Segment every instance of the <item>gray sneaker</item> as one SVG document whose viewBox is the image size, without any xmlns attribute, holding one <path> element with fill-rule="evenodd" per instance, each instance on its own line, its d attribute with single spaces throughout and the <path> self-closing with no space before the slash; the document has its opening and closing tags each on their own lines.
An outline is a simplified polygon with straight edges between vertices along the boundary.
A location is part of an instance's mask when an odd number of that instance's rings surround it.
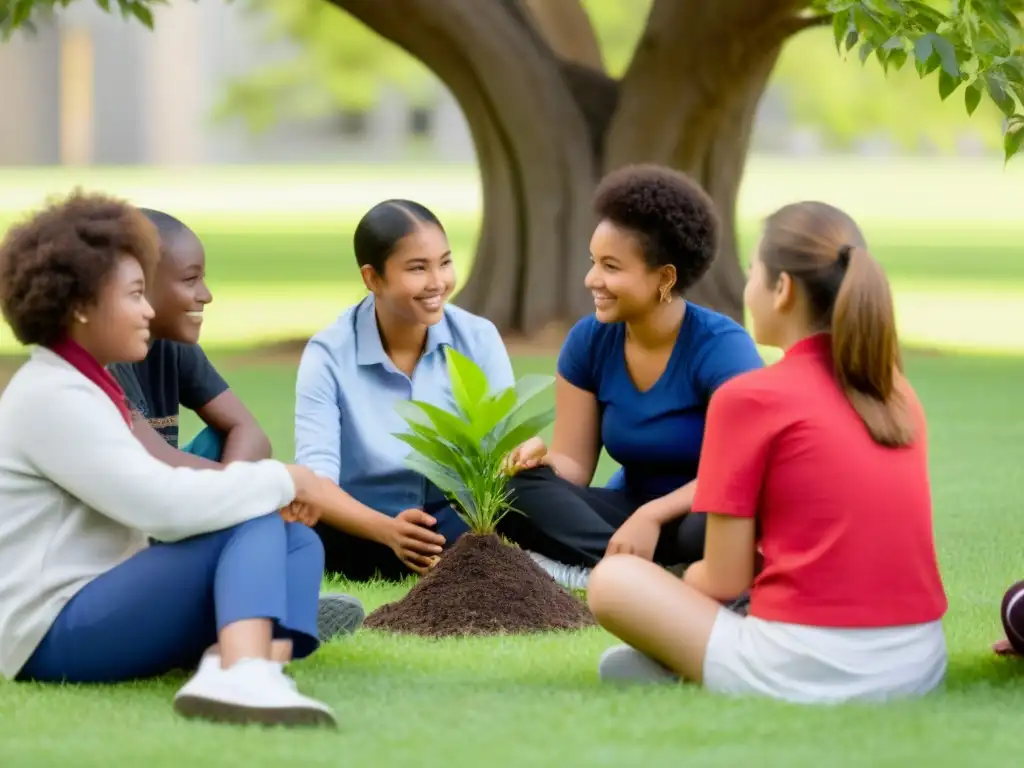
<svg viewBox="0 0 1024 768">
<path fill-rule="evenodd" d="M 528 552 L 529 555 L 539 567 L 551 576 L 558 584 L 567 589 L 574 590 L 586 590 L 591 570 L 585 567 L 568 565 L 554 560 L 534 552 Z"/>
<path fill-rule="evenodd" d="M 618 645 L 610 648 L 601 656 L 598 669 L 601 681 L 620 683 L 679 683 L 679 677 L 656 661 L 628 645 Z"/>
<path fill-rule="evenodd" d="M 354 596 L 338 593 L 328 593 L 320 595 L 317 620 L 319 637 L 321 642 L 327 642 L 342 635 L 353 634 L 362 624 L 365 617 L 365 610 L 360 600 Z"/>
</svg>

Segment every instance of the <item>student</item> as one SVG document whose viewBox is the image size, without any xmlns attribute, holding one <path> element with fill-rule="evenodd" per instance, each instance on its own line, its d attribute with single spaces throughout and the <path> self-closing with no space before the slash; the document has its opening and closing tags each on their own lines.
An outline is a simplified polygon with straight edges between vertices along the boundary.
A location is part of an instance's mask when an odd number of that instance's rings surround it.
<svg viewBox="0 0 1024 768">
<path fill-rule="evenodd" d="M 704 517 L 690 514 L 708 400 L 716 389 L 738 374 L 764 365 L 754 343 L 742 326 L 725 316 L 682 299 L 708 271 L 719 247 L 720 227 L 711 199 L 684 174 L 665 168 L 647 165 L 623 168 L 606 177 L 595 192 L 594 209 L 598 223 L 590 243 L 592 265 L 584 284 L 594 295 L 595 313 L 579 321 L 568 334 L 557 361 L 555 432 L 550 450 L 539 437 L 525 443 L 511 456 L 513 504 L 526 515 L 507 515 L 499 529 L 534 555 L 535 560 L 566 587 L 584 588 L 591 567 L 608 553 L 629 552 L 667 566 L 699 560 L 703 551 Z M 606 488 L 591 487 L 602 447 L 623 467 Z"/>
<path fill-rule="evenodd" d="M 155 314 L 150 326 L 151 340 L 148 353 L 142 361 L 117 363 L 109 367 L 131 403 L 134 434 L 153 456 L 172 466 L 218 469 L 235 461 L 256 461 L 271 457 L 271 442 L 256 420 L 211 363 L 198 343 L 206 307 L 213 299 L 205 281 L 205 249 L 196 234 L 178 219 L 159 211 L 140 209 L 156 227 L 161 240 L 161 257 L 147 294 Z M 321 640 L 356 631 L 364 619 L 364 608 L 356 598 L 341 594 L 322 595 L 318 621 Z M 207 426 L 191 441 L 179 450 L 179 411 L 182 406 L 195 412 Z"/>
<path fill-rule="evenodd" d="M 325 545 L 327 570 L 353 580 L 394 579 L 428 571 L 442 551 L 468 529 L 438 490 L 402 463 L 410 448 L 392 434 L 408 429 L 394 405 L 413 398 L 450 409 L 452 398 L 445 351 L 451 346 L 481 366 L 494 392 L 514 385 L 513 371 L 503 341 L 492 323 L 446 303 L 457 284 L 450 247 L 442 224 L 426 207 L 408 200 L 386 200 L 367 211 L 354 232 L 354 253 L 369 295 L 312 338 L 304 352 L 298 372 L 295 423 L 296 460 L 343 489 L 336 507 L 326 508 L 316 529 Z"/>
<path fill-rule="evenodd" d="M 290 659 L 306 657 L 317 648 L 317 595 L 323 575 L 323 548 L 310 527 L 334 490 L 307 469 L 270 460 L 236 461 L 218 471 L 171 466 L 153 457 L 132 434 L 133 421 L 122 390 L 104 366 L 146 357 L 153 312 L 143 292 L 160 256 L 158 234 L 150 222 L 133 207 L 105 196 L 77 193 L 10 229 L 0 248 L 0 310 L 19 342 L 37 347 L 0 396 L 0 671 L 8 679 L 44 682 L 107 683 L 155 676 L 183 666 L 199 669 L 174 698 L 180 714 L 218 720 L 280 724 L 334 723 L 329 707 L 300 694 L 282 669 Z"/>
<path fill-rule="evenodd" d="M 600 664 L 602 678 L 668 680 L 679 676 L 719 693 L 761 695 L 794 702 L 825 703 L 923 695 L 941 685 L 948 663 L 942 621 L 947 605 L 934 545 L 925 414 L 902 370 L 890 288 L 881 266 L 870 256 L 858 226 L 844 213 L 823 203 L 807 202 L 786 206 L 769 218 L 744 292 L 758 342 L 786 350 L 780 363 L 729 381 L 712 397 L 693 510 L 708 515 L 705 559 L 688 568 L 682 581 L 634 556 L 614 556 L 597 566 L 590 581 L 589 603 L 601 625 L 630 645 L 609 650 Z M 752 585 L 749 615 L 741 618 L 721 605 Z M 755 574 L 755 549 L 763 554 L 763 567 Z"/>
</svg>

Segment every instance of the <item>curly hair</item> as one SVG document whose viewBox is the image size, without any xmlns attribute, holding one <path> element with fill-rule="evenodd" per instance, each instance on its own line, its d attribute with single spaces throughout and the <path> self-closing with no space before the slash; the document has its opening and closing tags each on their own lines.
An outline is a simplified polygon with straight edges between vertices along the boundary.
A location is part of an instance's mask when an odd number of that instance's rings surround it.
<svg viewBox="0 0 1024 768">
<path fill-rule="evenodd" d="M 704 190 L 687 175 L 666 167 L 655 165 L 634 165 L 624 167 L 610 173 L 600 182 L 594 195 L 593 208 L 599 219 L 608 221 L 632 233 L 638 240 L 647 263 L 653 268 L 670 265 L 676 268 L 677 280 L 673 287 L 673 293 L 682 294 L 699 281 L 709 269 L 718 251 L 720 234 L 720 224 L 713 202 Z"/>
<path fill-rule="evenodd" d="M 101 194 L 87 193 L 77 190 L 64 200 L 52 204 L 11 228 L 0 245 L 0 311 L 19 341 L 26 345 L 51 346 L 64 336 L 74 309 L 93 304 L 122 257 L 137 258 L 148 280 L 160 258 L 158 234 L 153 224 L 135 208 L 126 202 Z"/>
</svg>

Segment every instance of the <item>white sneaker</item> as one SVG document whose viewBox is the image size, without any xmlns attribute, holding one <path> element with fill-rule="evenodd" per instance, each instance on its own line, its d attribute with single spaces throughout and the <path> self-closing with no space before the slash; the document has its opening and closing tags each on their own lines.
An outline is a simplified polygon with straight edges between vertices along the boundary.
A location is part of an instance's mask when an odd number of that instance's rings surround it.
<svg viewBox="0 0 1024 768">
<path fill-rule="evenodd" d="M 286 725 L 316 725 L 337 726 L 334 714 L 327 705 L 298 693 L 294 683 L 284 674 L 280 664 L 264 659 L 242 659 L 227 670 L 220 668 L 220 658 L 208 653 L 203 659 L 197 672 L 174 697 L 174 710 L 184 717 L 241 724 Z"/>
<path fill-rule="evenodd" d="M 567 589 L 574 590 L 586 590 L 591 572 L 591 569 L 581 566 L 568 565 L 531 551 L 529 555 L 539 567 L 551 576 L 558 584 Z"/>
</svg>

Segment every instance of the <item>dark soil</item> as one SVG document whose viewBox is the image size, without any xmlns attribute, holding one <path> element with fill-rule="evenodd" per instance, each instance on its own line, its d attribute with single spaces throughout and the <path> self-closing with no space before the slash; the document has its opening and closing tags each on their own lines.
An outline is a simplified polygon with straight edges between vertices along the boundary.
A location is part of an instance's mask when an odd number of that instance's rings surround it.
<svg viewBox="0 0 1024 768">
<path fill-rule="evenodd" d="M 497 537 L 465 534 L 444 554 L 437 564 L 403 599 L 383 606 L 370 614 L 364 624 L 365 628 L 432 637 L 533 633 L 545 631 L 574 629 L 593 626 L 595 621 L 585 604 L 560 586 L 533 561 L 525 551 L 506 545 Z"/>
</svg>

